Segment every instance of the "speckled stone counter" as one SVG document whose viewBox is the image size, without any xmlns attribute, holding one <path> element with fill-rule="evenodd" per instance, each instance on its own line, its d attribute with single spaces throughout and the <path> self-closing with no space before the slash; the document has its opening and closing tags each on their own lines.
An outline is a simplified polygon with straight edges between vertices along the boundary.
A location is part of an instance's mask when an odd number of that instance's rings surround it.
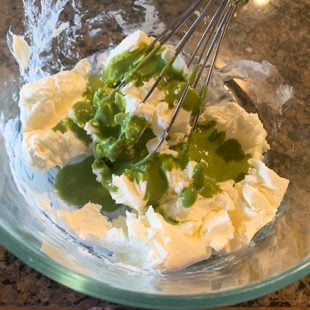
<svg viewBox="0 0 310 310">
<path fill-rule="evenodd" d="M 309 0 L 270 0 L 266 6 L 257 6 L 257 14 L 264 16 L 270 13 L 270 17 L 254 24 L 250 21 L 240 20 L 232 25 L 231 30 L 234 38 L 238 40 L 241 54 L 248 59 L 266 59 L 276 66 L 281 68 L 280 73 L 284 80 L 288 81 L 295 91 L 294 103 L 298 108 L 292 109 L 292 113 L 296 113 L 296 119 L 298 134 L 304 135 L 305 141 L 305 147 L 309 146 L 309 127 L 306 131 L 305 122 L 299 121 L 307 115 L 309 120 L 309 42 L 309 31 L 308 31 L 310 7 Z M 73 306 L 86 308 L 95 307 L 106 307 L 110 303 L 87 296 L 60 285 L 37 272 L 23 263 L 0 246 L 0 306 L 60 306 L 64 307 Z M 297 307 L 310 307 L 310 277 L 309 275 L 286 287 L 270 294 L 238 305 L 239 306 L 251 306 L 272 307 L 276 306 Z M 12 62 L 6 47 L 5 38 L 9 25 L 16 25 L 16 21 L 20 16 L 22 9 L 22 0 L 3 0 L 1 4 L 0 32 L 1 36 L 0 45 L 0 61 Z M 152 0 L 154 5 L 158 5 L 165 9 L 165 2 Z M 298 124 L 304 125 L 298 129 Z M 239 30 L 242 25 L 243 31 Z M 303 181 L 309 182 L 309 179 Z M 281 65 L 285 62 L 285 66 Z"/>
</svg>

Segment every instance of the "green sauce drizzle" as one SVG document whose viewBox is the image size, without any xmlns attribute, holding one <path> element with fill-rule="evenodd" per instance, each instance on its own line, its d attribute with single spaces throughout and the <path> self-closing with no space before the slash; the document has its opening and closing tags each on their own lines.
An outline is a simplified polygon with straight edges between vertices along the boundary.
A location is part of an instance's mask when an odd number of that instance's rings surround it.
<svg viewBox="0 0 310 310">
<path fill-rule="evenodd" d="M 221 191 L 218 183 L 231 179 L 237 182 L 241 180 L 247 172 L 249 168 L 247 161 L 249 157 L 243 151 L 238 141 L 233 139 L 225 139 L 225 132 L 217 131 L 215 122 L 198 126 L 185 143 L 173 147 L 178 153 L 177 157 L 155 153 L 147 162 L 137 165 L 136 163 L 147 155 L 146 142 L 154 137 L 149 123 L 143 118 L 126 113 L 124 97 L 118 86 L 124 80 L 134 82 L 137 87 L 152 78 L 156 78 L 163 70 L 165 74 L 161 80 L 158 87 L 165 92 L 165 100 L 172 109 L 180 97 L 187 82 L 187 78 L 184 73 L 171 67 L 167 70 L 163 69 L 166 63 L 161 57 L 162 49 L 157 50 L 143 67 L 136 72 L 135 69 L 144 57 L 147 46 L 143 44 L 134 51 L 127 51 L 115 56 L 104 69 L 101 76 L 90 76 L 88 85 L 82 101 L 76 103 L 73 108 L 74 118 L 64 118 L 54 129 L 63 132 L 70 130 L 80 139 L 87 144 L 93 143 L 94 154 L 79 163 L 68 165 L 58 171 L 54 186 L 59 196 L 64 200 L 76 206 L 81 206 L 89 201 L 100 203 L 105 211 L 113 211 L 120 206 L 112 200 L 110 193 L 118 189 L 112 184 L 112 174 L 118 175 L 125 174 L 130 180 L 138 182 L 147 181 L 146 192 L 144 198 L 146 205 L 151 205 L 156 208 L 158 212 L 165 213 L 160 203 L 168 189 L 167 174 L 174 168 L 185 169 L 189 161 L 197 162 L 193 169 L 193 175 L 190 185 L 183 189 L 180 195 L 184 207 L 192 207 L 198 196 L 211 197 Z M 195 113 L 201 108 L 203 98 L 194 89 L 190 87 L 182 107 Z M 87 123 L 91 126 L 95 140 L 88 135 L 83 128 Z M 101 174 L 101 182 L 97 182 L 93 171 Z"/>
<path fill-rule="evenodd" d="M 54 187 L 60 198 L 72 205 L 80 207 L 91 201 L 102 205 L 104 210 L 110 212 L 115 210 L 119 207 L 111 197 L 109 191 L 102 187 L 101 184 L 96 181 L 96 176 L 92 172 L 91 166 L 94 158 L 91 156 L 78 163 L 66 165 L 66 166 L 59 170 L 55 178 Z"/>
</svg>

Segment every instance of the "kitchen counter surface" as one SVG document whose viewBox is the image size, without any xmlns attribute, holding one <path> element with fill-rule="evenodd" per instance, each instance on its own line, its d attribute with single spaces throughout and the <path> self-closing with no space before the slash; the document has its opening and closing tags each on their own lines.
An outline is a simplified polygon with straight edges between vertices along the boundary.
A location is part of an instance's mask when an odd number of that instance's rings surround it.
<svg viewBox="0 0 310 310">
<path fill-rule="evenodd" d="M 308 29 L 310 8 L 309 1 L 305 0 L 270 0 L 266 6 L 257 6 L 257 16 L 270 13 L 270 17 L 261 22 L 258 17 L 246 24 L 241 18 L 238 23 L 234 23 L 231 30 L 240 43 L 240 53 L 248 59 L 258 59 L 258 54 L 262 61 L 266 59 L 280 69 L 280 73 L 284 80 L 289 82 L 295 93 L 294 104 L 299 112 L 296 116 L 297 122 L 309 112 L 309 41 L 309 33 Z M 0 246 L 0 306 L 42 306 L 81 307 L 85 308 L 96 307 L 103 307 L 111 305 L 107 302 L 84 295 L 62 286 L 42 275 L 26 265 Z M 250 306 L 271 307 L 310 307 L 310 277 L 309 275 L 283 288 L 265 296 L 237 305 L 244 307 Z M 8 29 L 9 25 L 16 25 L 16 21 L 22 13 L 22 0 L 6 0 L 1 2 L 0 32 L 1 36 L 0 49 L 0 61 L 13 62 L 7 50 L 4 36 Z M 154 5 L 165 6 L 164 2 L 154 0 Z M 305 132 L 305 143 L 309 143 L 309 135 Z M 237 27 L 246 25 L 243 32 Z M 253 0 L 251 5 L 255 5 Z"/>
</svg>

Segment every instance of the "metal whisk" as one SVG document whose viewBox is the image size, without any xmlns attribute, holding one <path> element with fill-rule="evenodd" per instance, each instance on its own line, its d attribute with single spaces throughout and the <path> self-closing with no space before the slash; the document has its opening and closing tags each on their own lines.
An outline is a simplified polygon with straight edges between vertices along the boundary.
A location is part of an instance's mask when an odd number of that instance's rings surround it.
<svg viewBox="0 0 310 310">
<path fill-rule="evenodd" d="M 193 79 L 188 80 L 179 100 L 175 107 L 174 112 L 167 127 L 158 140 L 157 144 L 153 148 L 153 153 L 157 150 L 166 138 L 176 118 L 190 87 L 194 87 L 202 95 L 209 83 L 216 59 L 223 39 L 231 18 L 237 7 L 245 5 L 249 0 L 210 0 L 206 1 L 198 0 L 194 0 L 189 5 L 177 19 L 149 46 L 149 53 L 138 66 L 135 70 L 139 70 L 157 50 L 171 38 L 183 25 L 190 24 L 185 33 L 176 46 L 174 54 L 162 70 L 159 76 L 143 100 L 144 103 L 152 93 L 169 68 L 173 63 L 177 57 L 186 47 L 193 35 L 200 34 L 193 52 L 187 62 L 187 66 L 195 64 L 197 69 Z M 196 126 L 199 116 L 198 112 L 192 119 L 191 125 L 193 130 Z M 202 75 L 205 80 L 201 83 Z"/>
</svg>

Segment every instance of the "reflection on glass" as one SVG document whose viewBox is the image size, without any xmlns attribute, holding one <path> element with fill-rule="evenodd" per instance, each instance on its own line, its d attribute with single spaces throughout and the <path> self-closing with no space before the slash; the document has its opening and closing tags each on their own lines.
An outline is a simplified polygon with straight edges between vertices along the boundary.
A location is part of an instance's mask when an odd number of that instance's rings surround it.
<svg viewBox="0 0 310 310">
<path fill-rule="evenodd" d="M 254 0 L 254 5 L 260 6 L 264 6 L 269 4 L 270 0 Z"/>
</svg>

